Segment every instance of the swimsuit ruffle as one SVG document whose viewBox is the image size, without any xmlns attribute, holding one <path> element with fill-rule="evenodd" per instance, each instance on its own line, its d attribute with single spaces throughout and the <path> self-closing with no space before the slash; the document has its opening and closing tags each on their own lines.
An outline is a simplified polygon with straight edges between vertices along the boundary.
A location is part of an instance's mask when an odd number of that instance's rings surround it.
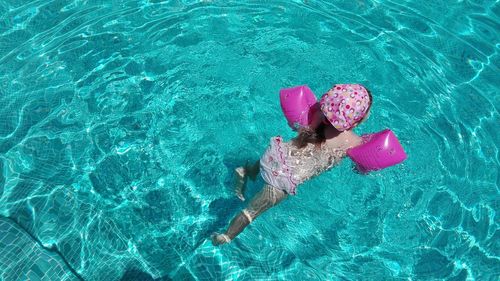
<svg viewBox="0 0 500 281">
<path fill-rule="evenodd" d="M 297 185 L 292 176 L 292 171 L 288 162 L 288 151 L 287 147 L 283 145 L 283 141 L 282 137 L 278 136 L 272 138 L 268 148 L 260 160 L 261 166 L 261 174 L 264 180 L 269 184 L 273 186 L 284 190 L 288 193 L 294 195 L 296 194 L 296 187 Z"/>
</svg>

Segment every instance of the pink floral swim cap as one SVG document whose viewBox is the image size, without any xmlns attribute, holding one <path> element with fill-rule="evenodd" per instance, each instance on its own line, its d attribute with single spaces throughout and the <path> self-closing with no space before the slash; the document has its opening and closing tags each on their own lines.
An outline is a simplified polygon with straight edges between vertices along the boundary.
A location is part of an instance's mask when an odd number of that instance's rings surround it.
<svg viewBox="0 0 500 281">
<path fill-rule="evenodd" d="M 333 126 L 338 130 L 341 131 L 349 130 L 359 121 L 365 116 L 371 104 L 370 97 L 366 88 L 359 84 L 337 84 L 321 97 L 320 103 L 322 112 Z"/>
</svg>

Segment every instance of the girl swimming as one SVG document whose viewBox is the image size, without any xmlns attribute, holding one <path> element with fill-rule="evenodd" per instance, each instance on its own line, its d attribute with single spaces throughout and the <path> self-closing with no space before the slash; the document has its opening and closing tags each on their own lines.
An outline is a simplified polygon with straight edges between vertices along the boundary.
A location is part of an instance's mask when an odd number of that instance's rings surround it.
<svg viewBox="0 0 500 281">
<path fill-rule="evenodd" d="M 264 186 L 252 199 L 245 209 L 233 218 L 227 230 L 223 234 L 215 233 L 211 235 L 213 245 L 219 245 L 230 242 L 261 214 L 265 211 L 281 202 L 290 195 L 295 195 L 297 186 L 309 179 L 328 170 L 340 162 L 347 154 L 348 149 L 359 145 L 363 142 L 361 137 L 355 134 L 352 129 L 367 119 L 372 102 L 372 96 L 366 88 L 358 84 L 338 84 L 321 97 L 321 101 L 311 108 L 312 116 L 311 121 L 308 126 L 299 128 L 297 137 L 286 143 L 280 136 L 272 137 L 269 146 L 259 161 L 253 165 L 247 165 L 236 169 L 236 195 L 244 201 L 244 189 L 248 178 L 254 180 L 259 171 L 265 182 Z"/>
</svg>

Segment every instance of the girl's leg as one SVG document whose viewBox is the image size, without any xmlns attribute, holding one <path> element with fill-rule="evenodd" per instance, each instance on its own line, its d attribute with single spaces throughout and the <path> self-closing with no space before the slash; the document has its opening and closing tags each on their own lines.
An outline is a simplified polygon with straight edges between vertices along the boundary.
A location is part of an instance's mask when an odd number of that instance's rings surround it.
<svg viewBox="0 0 500 281">
<path fill-rule="evenodd" d="M 235 169 L 235 193 L 238 198 L 242 201 L 245 201 L 244 195 L 246 187 L 247 179 L 247 174 L 244 166 Z"/>
<path fill-rule="evenodd" d="M 249 165 L 248 162 L 243 166 L 239 167 L 235 169 L 235 193 L 238 198 L 243 201 L 245 201 L 245 199 L 244 195 L 248 178 L 250 177 L 254 182 L 259 171 L 260 163 L 259 159 L 253 165 Z"/>
<path fill-rule="evenodd" d="M 252 165 L 248 165 L 245 167 L 247 171 L 248 175 L 252 180 L 253 181 L 255 181 L 256 177 L 259 173 L 260 169 L 260 160 L 258 160 Z"/>
<path fill-rule="evenodd" d="M 214 233 L 211 238 L 214 245 L 218 245 L 230 242 L 233 239 L 240 233 L 256 218 L 265 211 L 277 204 L 287 197 L 287 193 L 281 190 L 265 184 L 261 191 L 254 196 L 248 206 L 232 220 L 227 231 L 223 234 Z"/>
</svg>

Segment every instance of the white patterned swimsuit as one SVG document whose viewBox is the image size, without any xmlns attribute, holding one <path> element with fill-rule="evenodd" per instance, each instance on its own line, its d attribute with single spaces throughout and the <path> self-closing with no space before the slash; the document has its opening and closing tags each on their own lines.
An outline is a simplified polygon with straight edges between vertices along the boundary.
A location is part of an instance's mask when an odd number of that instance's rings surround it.
<svg viewBox="0 0 500 281">
<path fill-rule="evenodd" d="M 336 164 L 346 155 L 345 151 L 338 149 L 334 149 L 325 145 L 318 147 L 309 143 L 306 147 L 299 149 L 290 142 L 283 142 L 282 136 L 271 137 L 269 146 L 260 160 L 260 172 L 262 177 L 266 183 L 276 188 L 281 189 L 292 195 L 296 195 L 296 187 L 305 181 L 327 170 Z"/>
</svg>

